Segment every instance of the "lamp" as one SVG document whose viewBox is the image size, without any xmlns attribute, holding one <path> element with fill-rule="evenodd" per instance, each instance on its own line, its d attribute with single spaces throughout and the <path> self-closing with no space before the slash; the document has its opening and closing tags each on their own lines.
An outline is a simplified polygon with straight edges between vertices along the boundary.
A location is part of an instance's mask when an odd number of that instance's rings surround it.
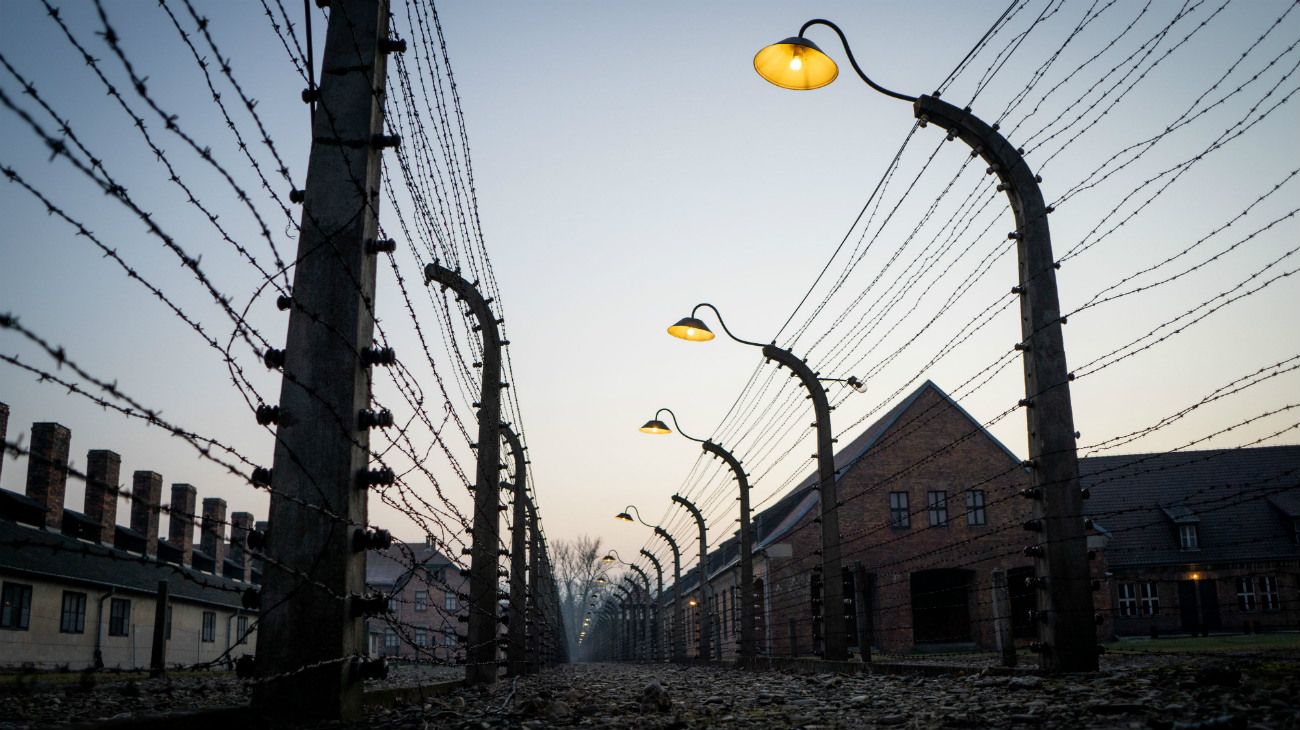
<svg viewBox="0 0 1300 730">
<path fill-rule="evenodd" d="M 673 432 L 662 420 L 652 419 L 638 429 L 643 433 L 658 435 L 667 434 Z M 630 515 L 626 521 L 631 521 Z M 621 515 L 618 519 L 624 519 Z"/>
<path fill-rule="evenodd" d="M 706 341 L 714 339 L 715 335 L 700 319 L 691 316 L 683 318 L 667 329 L 668 333 L 679 338 L 691 341 Z"/>
<path fill-rule="evenodd" d="M 802 37 L 791 37 L 762 49 L 754 57 L 754 68 L 764 79 L 780 87 L 793 90 L 809 90 L 826 86 L 838 77 L 838 68 L 834 61 L 812 42 Z"/>
<path fill-rule="evenodd" d="M 813 19 L 803 24 L 798 35 L 768 46 L 759 51 L 754 58 L 754 68 L 765 80 L 779 87 L 794 90 L 812 90 L 828 85 L 838 77 L 838 69 L 835 63 L 812 42 L 802 36 L 812 25 L 824 25 L 836 32 L 855 71 L 872 88 L 891 97 L 914 103 L 917 98 L 885 89 L 867 77 L 858 64 L 841 29 L 832 22 L 822 19 Z"/>
</svg>

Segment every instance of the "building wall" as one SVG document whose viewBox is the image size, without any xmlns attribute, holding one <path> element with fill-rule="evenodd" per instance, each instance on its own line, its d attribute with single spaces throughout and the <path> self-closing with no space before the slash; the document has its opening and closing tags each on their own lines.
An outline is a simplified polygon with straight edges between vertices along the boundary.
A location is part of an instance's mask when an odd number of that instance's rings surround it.
<svg viewBox="0 0 1300 730">
<path fill-rule="evenodd" d="M 1218 620 L 1205 627 L 1208 631 L 1247 632 L 1299 629 L 1300 623 L 1300 561 L 1272 561 L 1266 562 L 1208 566 L 1194 564 L 1147 568 L 1122 568 L 1114 570 L 1111 579 L 1111 612 L 1115 633 L 1120 636 L 1147 636 L 1191 633 L 1183 612 L 1198 616 L 1195 600 L 1184 604 L 1179 584 L 1190 582 L 1214 585 Z M 1120 606 L 1121 585 L 1133 584 L 1139 597 L 1136 616 L 1124 616 Z M 1266 576 L 1275 579 L 1278 591 L 1278 607 L 1268 608 L 1258 580 Z M 1248 611 L 1238 593 L 1238 578 L 1251 578 L 1255 591 L 1253 608 Z M 1141 586 L 1144 582 L 1154 584 L 1159 604 L 1154 613 L 1149 613 L 1141 600 Z M 1205 624 L 1212 614 L 1203 600 L 1199 616 Z"/>
<path fill-rule="evenodd" d="M 101 617 L 99 599 L 108 595 L 107 589 L 10 574 L 0 574 L 0 582 L 32 586 L 32 595 L 29 624 L 26 630 L 0 629 L 0 666 L 13 667 L 28 665 L 52 669 L 64 666 L 76 670 L 95 666 L 96 627 L 98 622 L 103 664 L 109 668 L 141 668 L 150 666 L 156 601 L 154 597 L 137 593 L 117 592 L 103 601 Z M 251 633 L 244 644 L 238 643 L 236 615 L 246 615 L 251 630 L 257 617 L 231 608 L 199 604 L 183 600 L 172 600 L 172 633 L 167 645 L 167 665 L 190 665 L 217 660 L 230 646 L 235 645 L 229 656 L 232 660 L 253 652 L 256 634 Z M 64 591 L 86 593 L 84 632 L 63 634 L 60 630 Z M 130 600 L 130 620 L 127 636 L 109 636 L 111 598 L 124 598 Z M 202 642 L 201 630 L 204 611 L 215 612 L 215 632 L 213 642 Z"/>
<path fill-rule="evenodd" d="M 391 586 L 384 589 L 390 592 L 390 612 L 393 623 L 380 619 L 370 620 L 371 650 L 372 655 L 396 658 L 462 662 L 465 656 L 463 643 L 457 639 L 453 645 L 448 646 L 447 637 L 457 637 L 466 633 L 468 626 L 457 618 L 467 616 L 467 607 L 463 599 L 456 598 L 456 608 L 449 611 L 445 607 L 448 594 L 454 596 L 467 590 L 467 581 L 461 577 L 455 564 L 442 567 L 442 580 L 429 580 L 417 574 L 408 581 L 401 590 L 393 593 Z M 417 610 L 417 595 L 419 591 L 428 591 L 428 603 L 425 611 Z M 416 645 L 418 630 L 425 630 L 429 645 L 422 647 Z M 390 629 L 396 636 L 396 648 L 385 638 Z"/>
</svg>

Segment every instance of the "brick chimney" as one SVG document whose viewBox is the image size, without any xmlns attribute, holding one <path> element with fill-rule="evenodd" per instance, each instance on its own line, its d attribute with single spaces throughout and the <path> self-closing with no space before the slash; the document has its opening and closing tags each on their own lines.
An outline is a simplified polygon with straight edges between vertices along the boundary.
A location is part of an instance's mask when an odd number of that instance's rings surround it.
<svg viewBox="0 0 1300 730">
<path fill-rule="evenodd" d="M 202 551 L 212 557 L 214 562 L 213 573 L 218 576 L 222 574 L 226 548 L 224 540 L 225 522 L 227 507 L 226 500 L 219 498 L 205 498 L 202 503 L 201 545 Z"/>
<path fill-rule="evenodd" d="M 40 503 L 46 509 L 45 524 L 49 530 L 59 531 L 62 526 L 70 436 L 70 430 L 60 424 L 49 422 L 33 423 L 27 474 L 26 495 Z"/>
<path fill-rule="evenodd" d="M 168 539 L 168 543 L 181 552 L 181 565 L 192 566 L 194 519 L 197 491 L 193 485 L 178 483 L 172 485 Z"/>
<path fill-rule="evenodd" d="M 0 476 L 2 476 L 4 458 L 6 454 L 3 444 L 7 436 L 7 424 L 10 411 L 8 404 L 0 403 Z"/>
<path fill-rule="evenodd" d="M 110 450 L 89 450 L 87 457 L 87 479 L 85 492 L 84 509 L 85 515 L 99 526 L 98 541 L 103 544 L 112 546 L 115 541 L 117 502 L 119 493 L 120 455 Z"/>
<path fill-rule="evenodd" d="M 161 499 L 162 475 L 151 471 L 134 471 L 133 478 L 130 525 L 131 529 L 143 534 L 146 540 L 145 554 L 150 557 L 155 557 L 158 551 L 159 527 L 159 518 Z"/>
<path fill-rule="evenodd" d="M 236 512 L 231 515 L 231 541 L 229 547 L 229 553 L 232 561 L 238 565 L 242 572 L 241 580 L 246 583 L 251 581 L 251 560 L 246 544 L 247 533 L 254 527 L 254 516 L 248 512 Z"/>
</svg>

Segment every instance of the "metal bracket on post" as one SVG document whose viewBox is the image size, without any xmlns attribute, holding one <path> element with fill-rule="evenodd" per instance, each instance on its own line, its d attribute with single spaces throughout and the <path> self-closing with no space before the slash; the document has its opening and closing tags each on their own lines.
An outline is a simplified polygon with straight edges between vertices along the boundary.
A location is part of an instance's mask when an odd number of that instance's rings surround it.
<svg viewBox="0 0 1300 730">
<path fill-rule="evenodd" d="M 498 545 L 500 516 L 500 437 L 501 342 L 497 321 L 487 301 L 473 284 L 435 261 L 425 267 L 426 282 L 436 282 L 453 291 L 467 306 L 477 320 L 482 339 L 481 390 L 478 415 L 477 463 L 474 496 L 475 507 L 473 519 L 466 680 L 468 684 L 495 683 L 498 665 L 496 633 L 498 605 L 497 597 Z"/>
<path fill-rule="evenodd" d="M 962 139 L 989 164 L 989 171 L 997 175 L 1009 200 L 1016 223 L 1024 373 L 1027 418 L 1033 516 L 1043 535 L 1043 554 L 1035 559 L 1037 574 L 1049 578 L 1046 589 L 1038 591 L 1038 607 L 1046 618 L 1039 628 L 1043 668 L 1055 673 L 1097 670 L 1096 630 L 1079 481 L 1076 441 L 1058 295 L 1046 207 L 1038 182 L 1021 153 L 993 128 L 969 112 L 925 94 L 914 102 L 915 117 L 925 118 Z"/>
</svg>

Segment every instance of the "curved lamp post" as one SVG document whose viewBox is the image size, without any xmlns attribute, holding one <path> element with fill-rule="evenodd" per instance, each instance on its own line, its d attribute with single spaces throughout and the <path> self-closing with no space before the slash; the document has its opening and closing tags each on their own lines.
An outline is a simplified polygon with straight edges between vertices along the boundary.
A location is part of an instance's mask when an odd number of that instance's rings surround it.
<svg viewBox="0 0 1300 730">
<path fill-rule="evenodd" d="M 708 439 L 698 439 L 687 434 L 681 429 L 674 412 L 666 407 L 656 411 L 655 417 L 640 428 L 641 432 L 651 434 L 667 434 L 673 431 L 660 418 L 661 414 L 668 413 L 678 433 L 683 437 L 701 444 L 703 450 L 723 460 L 732 471 L 739 487 L 740 537 L 739 553 L 741 594 L 740 607 L 740 620 L 741 626 L 739 648 L 739 656 L 745 659 L 754 657 L 754 618 L 751 514 L 748 479 L 740 462 L 732 453 Z"/>
<path fill-rule="evenodd" d="M 514 463 L 514 481 L 510 486 L 514 494 L 511 533 L 509 588 L 510 621 L 508 625 L 507 664 L 507 676 L 518 676 L 528 672 L 527 639 L 529 613 L 527 596 L 530 587 L 536 591 L 536 586 L 527 585 L 526 531 L 528 522 L 527 517 L 530 500 L 527 493 L 526 459 L 521 441 L 510 425 L 502 423 L 500 427 L 501 436 L 510 449 Z"/>
<path fill-rule="evenodd" d="M 655 534 L 664 539 L 668 544 L 672 552 L 674 577 L 673 585 L 672 650 L 673 660 L 679 662 L 685 660 L 685 652 L 683 610 L 681 604 L 681 559 L 679 546 L 670 534 L 660 526 L 645 522 L 634 505 L 628 505 L 624 511 L 615 516 L 615 519 L 626 522 L 636 521 L 645 526 L 652 528 Z"/>
<path fill-rule="evenodd" d="M 709 610 L 708 599 L 710 591 L 708 569 L 708 547 L 706 523 L 700 510 L 692 502 L 675 493 L 671 498 L 673 502 L 679 504 L 689 512 L 696 521 L 699 532 L 700 556 L 698 565 L 700 597 L 699 604 L 700 630 L 698 661 L 706 662 L 711 659 L 710 649 L 712 626 Z"/>
<path fill-rule="evenodd" d="M 988 125 L 971 113 L 928 95 L 914 97 L 887 90 L 869 79 L 859 66 L 842 31 L 833 22 L 815 18 L 803 24 L 798 35 L 762 49 L 754 58 L 755 69 L 766 80 L 784 88 L 802 90 L 818 88 L 832 82 L 838 73 L 834 62 L 803 36 L 812 25 L 825 25 L 837 34 L 855 71 L 864 82 L 882 94 L 912 103 L 914 115 L 923 126 L 932 122 L 947 131 L 950 139 L 959 138 L 988 163 L 988 173 L 997 175 L 1013 212 L 1017 230 L 1008 235 L 1018 242 L 1019 285 L 1012 290 L 1020 296 L 1023 360 L 1027 396 L 1020 403 L 1026 410 L 1031 451 L 1026 465 L 1031 471 L 1034 524 L 1042 532 L 1042 543 L 1035 559 L 1038 590 L 1040 641 L 1043 668 L 1057 672 L 1097 670 L 1096 632 L 1084 527 L 1069 382 L 1061 326 L 1065 320 L 1061 317 L 1047 213 L 1037 176 L 1030 169 L 1021 151 L 999 134 L 997 125 Z"/>
<path fill-rule="evenodd" d="M 637 606 L 644 609 L 643 615 L 633 617 L 635 622 L 640 622 L 641 636 L 636 637 L 641 649 L 642 658 L 649 659 L 651 640 L 648 607 L 649 602 L 652 597 L 650 586 L 649 576 L 641 566 L 623 560 L 616 550 L 612 549 L 602 558 L 602 562 L 610 564 L 616 562 L 627 567 L 641 578 L 642 583 L 638 586 L 632 576 L 625 576 L 633 585 L 643 591 L 647 600 Z"/>
<path fill-rule="evenodd" d="M 497 319 L 490 306 L 491 302 L 480 293 L 475 282 L 469 282 L 456 270 L 448 269 L 435 261 L 425 267 L 426 283 L 434 282 L 451 291 L 473 311 L 482 335 L 482 362 L 478 422 L 477 461 L 475 477 L 470 576 L 470 608 L 467 631 L 466 682 L 471 685 L 496 682 L 498 647 L 498 540 L 500 520 L 500 422 L 501 378 L 501 338 Z"/>
<path fill-rule="evenodd" d="M 847 660 L 846 624 L 843 607 L 843 582 L 841 578 L 841 549 L 838 518 L 838 505 L 829 401 L 821 381 L 843 382 L 860 391 L 864 386 L 854 377 L 842 379 L 821 378 L 801 359 L 788 350 L 770 344 L 766 345 L 736 337 L 727 327 L 716 307 L 708 303 L 700 303 L 694 308 L 691 314 L 668 328 L 669 334 L 685 340 L 699 342 L 711 340 L 716 336 L 697 315 L 700 309 L 705 307 L 712 310 L 723 330 L 730 338 L 740 343 L 761 348 L 764 356 L 791 370 L 800 380 L 813 402 L 817 434 L 818 480 L 821 508 L 823 584 L 824 657 L 829 660 Z"/>
<path fill-rule="evenodd" d="M 657 662 L 662 660 L 662 653 L 660 645 L 661 628 L 660 615 L 660 607 L 663 596 L 663 571 L 661 562 L 650 552 L 644 548 L 639 551 L 653 566 L 655 570 L 658 591 L 652 604 L 652 624 L 651 637 L 653 660 Z"/>
</svg>

